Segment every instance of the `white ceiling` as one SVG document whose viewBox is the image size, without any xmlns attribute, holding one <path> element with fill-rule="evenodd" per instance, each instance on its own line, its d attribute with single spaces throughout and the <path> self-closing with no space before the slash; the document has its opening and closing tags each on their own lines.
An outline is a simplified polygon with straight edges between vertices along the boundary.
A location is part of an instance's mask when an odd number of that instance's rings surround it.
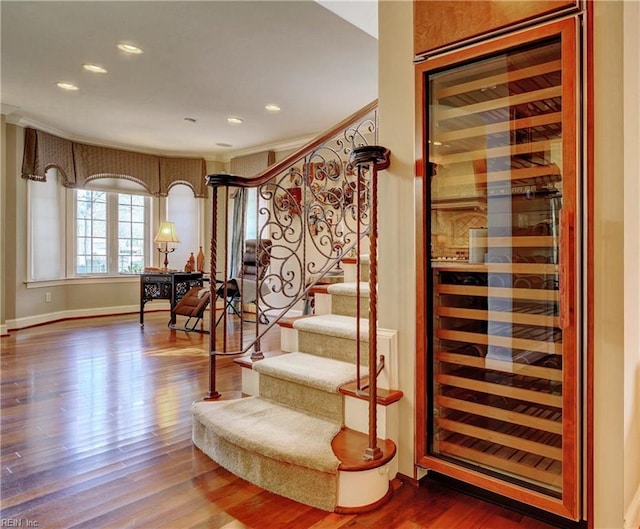
<svg viewBox="0 0 640 529">
<path fill-rule="evenodd" d="M 78 141 L 166 154 L 202 156 L 209 159 L 227 160 L 231 154 L 281 146 L 310 137 L 330 127 L 377 97 L 377 10 L 376 1 L 323 1 L 322 5 L 311 0 L 262 1 L 13 1 L 1 0 L 1 110 L 9 122 L 33 126 Z M 128 56 L 115 47 L 122 40 L 137 45 L 145 51 L 142 55 Z M 96 63 L 108 69 L 107 74 L 93 74 L 82 70 L 82 63 Z M 74 82 L 80 89 L 69 93 L 55 86 L 58 81 Z M 266 103 L 277 103 L 283 110 L 275 114 L 264 109 Z M 242 125 L 227 124 L 226 117 L 231 115 L 243 118 Z M 186 122 L 185 117 L 197 119 L 196 123 Z M 229 144 L 233 147 L 218 147 L 217 143 Z"/>
</svg>

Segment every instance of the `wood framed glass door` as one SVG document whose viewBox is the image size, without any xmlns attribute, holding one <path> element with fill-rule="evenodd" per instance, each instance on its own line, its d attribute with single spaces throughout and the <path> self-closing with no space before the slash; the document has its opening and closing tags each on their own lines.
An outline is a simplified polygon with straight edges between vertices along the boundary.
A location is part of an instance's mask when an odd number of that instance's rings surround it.
<svg viewBox="0 0 640 529">
<path fill-rule="evenodd" d="M 579 116 L 577 18 L 571 18 L 430 59 L 416 66 L 423 124 L 422 155 L 425 164 L 422 238 L 424 247 L 420 272 L 423 337 L 420 351 L 425 378 L 417 384 L 424 400 L 418 441 L 419 465 L 571 519 L 580 519 L 581 469 L 581 435 L 580 350 L 576 323 L 579 312 L 578 284 L 579 146 L 577 135 Z"/>
</svg>

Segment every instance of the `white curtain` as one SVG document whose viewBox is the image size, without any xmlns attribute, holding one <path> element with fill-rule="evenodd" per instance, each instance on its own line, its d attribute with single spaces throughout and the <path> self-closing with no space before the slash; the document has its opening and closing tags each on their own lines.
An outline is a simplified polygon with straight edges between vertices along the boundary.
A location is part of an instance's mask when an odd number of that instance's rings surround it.
<svg viewBox="0 0 640 529">
<path fill-rule="evenodd" d="M 46 181 L 28 181 L 28 188 L 30 247 L 29 246 L 30 280 L 41 280 L 60 279 L 65 277 L 65 188 L 58 181 L 58 173 L 56 169 L 48 169 L 46 176 Z"/>
<path fill-rule="evenodd" d="M 229 272 L 231 277 L 238 277 L 242 269 L 242 262 L 244 247 L 244 237 L 246 226 L 247 202 L 247 193 L 245 188 L 238 188 L 234 197 L 233 212 L 233 218 L 230 226 L 231 230 L 230 238 L 231 242 L 230 252 L 229 256 L 230 260 L 230 268 Z"/>
<path fill-rule="evenodd" d="M 169 192 L 167 200 L 167 220 L 175 223 L 176 232 L 180 242 L 176 246 L 175 252 L 169 254 L 169 268 L 183 270 L 191 253 L 197 258 L 200 245 L 202 244 L 200 223 L 201 213 L 200 209 L 203 199 L 195 198 L 192 189 L 186 185 L 174 185 Z"/>
</svg>

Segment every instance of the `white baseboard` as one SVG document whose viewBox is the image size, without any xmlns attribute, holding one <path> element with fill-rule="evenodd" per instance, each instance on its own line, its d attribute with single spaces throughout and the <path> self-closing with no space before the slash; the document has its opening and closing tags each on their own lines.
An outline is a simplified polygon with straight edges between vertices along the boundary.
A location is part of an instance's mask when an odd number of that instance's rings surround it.
<svg viewBox="0 0 640 529">
<path fill-rule="evenodd" d="M 139 305 L 130 305 L 128 306 L 120 306 L 85 309 L 60 311 L 21 318 L 14 319 L 6 321 L 5 331 L 17 330 L 29 327 L 67 319 L 90 317 L 115 315 L 131 313 L 139 313 L 140 308 Z"/>
<path fill-rule="evenodd" d="M 1 324 L 0 327 L 0 336 L 4 336 L 8 335 L 8 330 L 6 324 Z"/>
<path fill-rule="evenodd" d="M 640 488 L 639 486 L 630 505 L 625 514 L 624 519 L 624 529 L 640 529 Z"/>
</svg>

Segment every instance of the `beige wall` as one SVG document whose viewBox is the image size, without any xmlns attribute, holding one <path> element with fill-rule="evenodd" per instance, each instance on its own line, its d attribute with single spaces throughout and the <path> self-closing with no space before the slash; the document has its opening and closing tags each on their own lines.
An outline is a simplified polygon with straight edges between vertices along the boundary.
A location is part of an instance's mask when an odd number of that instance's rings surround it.
<svg viewBox="0 0 640 529">
<path fill-rule="evenodd" d="M 594 503 L 596 527 L 608 528 L 623 527 L 624 501 L 624 447 L 623 424 L 623 369 L 624 361 L 623 262 L 622 258 L 624 222 L 623 213 L 623 132 L 619 124 L 623 120 L 622 91 L 618 89 L 611 90 L 610 79 L 617 79 L 620 84 L 622 77 L 622 33 L 619 29 L 622 19 L 622 5 L 618 2 L 598 2 L 596 6 L 594 22 L 596 75 L 595 84 L 595 143 L 596 147 L 595 172 L 594 256 L 595 274 L 594 296 L 595 335 L 595 398 L 594 407 L 596 428 L 594 441 L 595 459 Z M 605 481 L 600 477 L 609 472 L 611 477 Z"/>
<path fill-rule="evenodd" d="M 3 250 L 5 267 L 2 279 L 5 296 L 5 316 L 6 320 L 14 319 L 16 311 L 16 254 L 17 224 L 20 222 L 16 219 L 17 211 L 16 196 L 17 192 L 16 173 L 16 154 L 17 130 L 15 126 L 6 124 L 4 150 L 5 158 L 5 190 L 4 233 Z M 21 137 L 19 144 L 23 145 Z"/>
<path fill-rule="evenodd" d="M 4 249 L 5 231 L 7 224 L 5 215 L 6 177 L 6 121 L 4 115 L 0 115 L 0 227 L 0 320 L 0 336 L 6 333 L 5 289 L 4 279 L 5 275 L 5 259 L 6 253 Z"/>
<path fill-rule="evenodd" d="M 635 529 L 640 523 L 640 324 L 639 222 L 638 205 L 640 198 L 638 183 L 640 162 L 639 133 L 640 107 L 638 102 L 640 66 L 638 51 L 638 29 L 640 25 L 640 4 L 632 1 L 598 1 L 595 5 L 595 58 L 595 213 L 594 217 L 595 297 L 594 353 L 595 395 L 595 492 L 595 527 L 605 529 L 621 527 Z"/>
<path fill-rule="evenodd" d="M 379 174 L 379 227 L 379 327 L 398 330 L 399 383 L 404 396 L 400 403 L 401 425 L 398 450 L 399 458 L 399 473 L 415 478 L 414 471 L 415 362 L 416 353 L 415 336 L 415 295 L 416 271 L 415 267 L 416 225 L 414 198 L 415 175 L 414 170 L 414 115 L 413 16 L 413 2 L 379 1 L 379 143 L 391 150 L 391 167 Z"/>
</svg>

